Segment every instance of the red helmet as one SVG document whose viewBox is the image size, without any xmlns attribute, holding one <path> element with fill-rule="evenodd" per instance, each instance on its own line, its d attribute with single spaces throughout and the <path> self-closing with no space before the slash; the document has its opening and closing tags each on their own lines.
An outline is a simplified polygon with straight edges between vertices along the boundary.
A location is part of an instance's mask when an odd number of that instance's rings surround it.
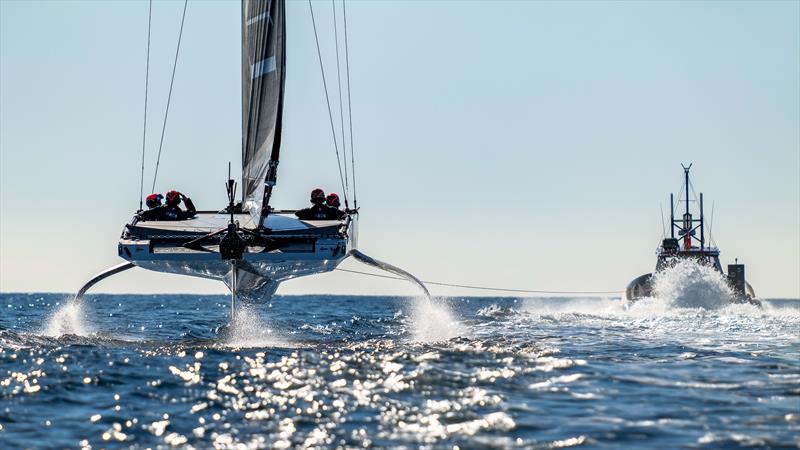
<svg viewBox="0 0 800 450">
<path fill-rule="evenodd" d="M 310 201 L 314 204 L 321 204 L 325 202 L 325 194 L 323 190 L 319 188 L 315 188 L 311 193 Z"/>
<path fill-rule="evenodd" d="M 171 190 L 166 193 L 166 204 L 169 206 L 176 206 L 180 204 L 181 200 L 181 195 L 178 191 L 174 190 Z"/>
<path fill-rule="evenodd" d="M 157 193 L 149 194 L 146 198 L 146 205 L 150 208 L 154 208 L 161 205 L 163 197 L 162 195 Z"/>
<path fill-rule="evenodd" d="M 336 193 L 330 193 L 326 198 L 327 205 L 332 207 L 339 208 L 341 205 L 339 197 Z"/>
</svg>

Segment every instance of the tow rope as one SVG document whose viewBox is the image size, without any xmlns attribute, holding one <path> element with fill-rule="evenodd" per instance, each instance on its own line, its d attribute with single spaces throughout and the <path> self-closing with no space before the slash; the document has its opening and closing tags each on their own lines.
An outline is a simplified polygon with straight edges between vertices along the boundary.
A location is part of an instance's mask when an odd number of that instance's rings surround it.
<svg viewBox="0 0 800 450">
<path fill-rule="evenodd" d="M 572 294 L 595 295 L 601 295 L 620 294 L 626 291 L 565 291 L 537 290 L 519 289 L 469 285 L 421 280 L 417 280 L 417 282 L 432 285 L 447 287 L 451 287 L 467 289 L 493 291 L 524 293 L 551 294 Z M 403 280 L 407 278 L 404 278 L 347 269 L 337 268 L 338 271 L 368 276 L 397 280 Z M 382 269 L 383 267 L 378 267 Z"/>
</svg>

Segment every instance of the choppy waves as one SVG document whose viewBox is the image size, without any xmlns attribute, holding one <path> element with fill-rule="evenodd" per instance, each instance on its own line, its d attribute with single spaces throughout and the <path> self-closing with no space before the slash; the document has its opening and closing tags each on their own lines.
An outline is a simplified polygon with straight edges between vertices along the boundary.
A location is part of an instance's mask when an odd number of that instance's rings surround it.
<svg viewBox="0 0 800 450">
<path fill-rule="evenodd" d="M 337 448 L 369 447 L 556 448 L 577 446 L 642 447 L 798 446 L 800 431 L 797 399 L 800 394 L 800 302 L 766 302 L 762 309 L 751 305 L 706 306 L 683 301 L 695 294 L 685 291 L 626 305 L 619 299 L 564 298 L 560 299 L 469 298 L 427 299 L 322 296 L 278 297 L 268 304 L 239 311 L 230 325 L 226 297 L 179 296 L 90 296 L 80 305 L 71 305 L 67 296 L 2 295 L 6 315 L 0 318 L 0 439 L 9 447 L 21 447 L 44 435 L 49 447 L 94 447 Z"/>
</svg>

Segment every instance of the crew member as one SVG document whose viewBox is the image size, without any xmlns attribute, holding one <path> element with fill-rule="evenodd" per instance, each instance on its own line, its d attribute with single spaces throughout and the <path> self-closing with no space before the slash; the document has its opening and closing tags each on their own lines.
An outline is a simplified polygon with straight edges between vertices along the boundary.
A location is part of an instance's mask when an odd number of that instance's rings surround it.
<svg viewBox="0 0 800 450">
<path fill-rule="evenodd" d="M 163 196 L 158 193 L 154 193 L 149 195 L 146 198 L 146 204 L 150 210 L 163 205 L 162 204 Z"/>
<path fill-rule="evenodd" d="M 175 190 L 172 190 L 166 193 L 166 206 L 163 212 L 162 217 L 156 220 L 184 220 L 196 216 L 196 209 L 190 198 Z M 184 210 L 179 206 L 182 200 L 185 204 L 186 210 Z"/>
<path fill-rule="evenodd" d="M 339 220 L 345 216 L 345 212 L 340 210 L 341 202 L 340 204 L 339 196 L 335 193 L 330 193 L 326 198 L 326 203 L 330 210 L 329 218 Z"/>
<path fill-rule="evenodd" d="M 323 190 L 318 187 L 311 192 L 310 200 L 313 206 L 298 211 L 294 214 L 301 220 L 326 220 L 331 215 L 329 207 L 325 204 L 326 200 L 325 194 Z"/>
<path fill-rule="evenodd" d="M 146 204 L 149 209 L 145 211 L 140 211 L 139 214 L 140 220 L 160 220 L 166 207 L 162 204 L 163 196 L 158 193 L 154 193 L 146 196 Z"/>
</svg>

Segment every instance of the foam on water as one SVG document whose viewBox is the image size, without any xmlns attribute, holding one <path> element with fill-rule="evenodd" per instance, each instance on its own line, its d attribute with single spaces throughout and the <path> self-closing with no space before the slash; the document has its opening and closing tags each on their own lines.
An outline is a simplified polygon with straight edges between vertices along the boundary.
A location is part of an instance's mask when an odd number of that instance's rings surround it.
<svg viewBox="0 0 800 450">
<path fill-rule="evenodd" d="M 379 260 L 370 257 L 357 250 L 352 250 L 350 254 L 363 263 L 398 275 L 418 287 L 423 295 L 414 298 L 411 315 L 413 340 L 417 342 L 437 342 L 449 340 L 460 335 L 462 330 L 460 325 L 444 299 L 434 300 L 424 283 L 412 274 L 400 268 Z"/>
<path fill-rule="evenodd" d="M 519 311 L 528 314 L 539 316 L 547 316 L 561 320 L 570 320 L 570 316 L 581 315 L 608 318 L 641 319 L 669 317 L 706 316 L 710 315 L 720 317 L 730 316 L 749 317 L 753 319 L 771 317 L 800 318 L 800 309 L 794 308 L 777 308 L 765 302 L 761 307 L 748 303 L 731 303 L 715 309 L 711 309 L 700 307 L 678 307 L 666 299 L 655 297 L 641 299 L 629 304 L 621 299 L 599 298 L 574 299 L 554 298 L 528 298 L 523 300 Z M 492 316 L 492 308 L 485 308 L 480 315 Z"/>
<path fill-rule="evenodd" d="M 94 332 L 89 325 L 84 311 L 82 302 L 75 299 L 71 299 L 60 306 L 48 317 L 44 326 L 41 332 L 42 335 L 50 337 L 58 337 L 66 335 L 88 336 Z"/>
<path fill-rule="evenodd" d="M 544 299 L 527 299 L 524 304 L 523 311 L 534 314 L 560 316 L 566 314 L 584 314 L 604 316 L 621 316 L 635 318 L 660 317 L 686 314 L 688 310 L 716 311 L 723 314 L 763 315 L 765 310 L 750 304 L 738 304 L 734 302 L 734 293 L 728 284 L 725 276 L 709 266 L 690 260 L 682 260 L 675 265 L 656 274 L 653 281 L 653 297 L 641 299 L 629 304 L 619 299 L 565 299 L 555 302 Z"/>
<path fill-rule="evenodd" d="M 624 314 L 625 310 L 624 303 L 620 299 L 600 298 L 577 298 L 573 299 L 557 298 L 528 298 L 523 301 L 522 311 L 531 314 L 542 315 L 559 316 L 565 314 L 619 315 Z"/>
<path fill-rule="evenodd" d="M 434 299 L 424 296 L 414 297 L 411 316 L 412 322 L 412 339 L 417 342 L 422 342 L 424 343 L 445 341 L 460 336 L 464 330 L 452 311 L 444 299 Z"/>
<path fill-rule="evenodd" d="M 710 267 L 691 260 L 682 260 L 673 266 L 656 274 L 654 278 L 654 291 L 655 297 L 664 301 L 672 307 L 687 308 L 719 309 L 728 306 L 733 302 L 734 295 L 724 275 Z"/>
<path fill-rule="evenodd" d="M 245 304 L 237 305 L 233 320 L 230 324 L 229 328 L 225 341 L 225 345 L 233 347 L 293 347 L 293 344 L 279 335 L 274 328 L 258 314 L 258 310 L 254 307 Z"/>
</svg>

